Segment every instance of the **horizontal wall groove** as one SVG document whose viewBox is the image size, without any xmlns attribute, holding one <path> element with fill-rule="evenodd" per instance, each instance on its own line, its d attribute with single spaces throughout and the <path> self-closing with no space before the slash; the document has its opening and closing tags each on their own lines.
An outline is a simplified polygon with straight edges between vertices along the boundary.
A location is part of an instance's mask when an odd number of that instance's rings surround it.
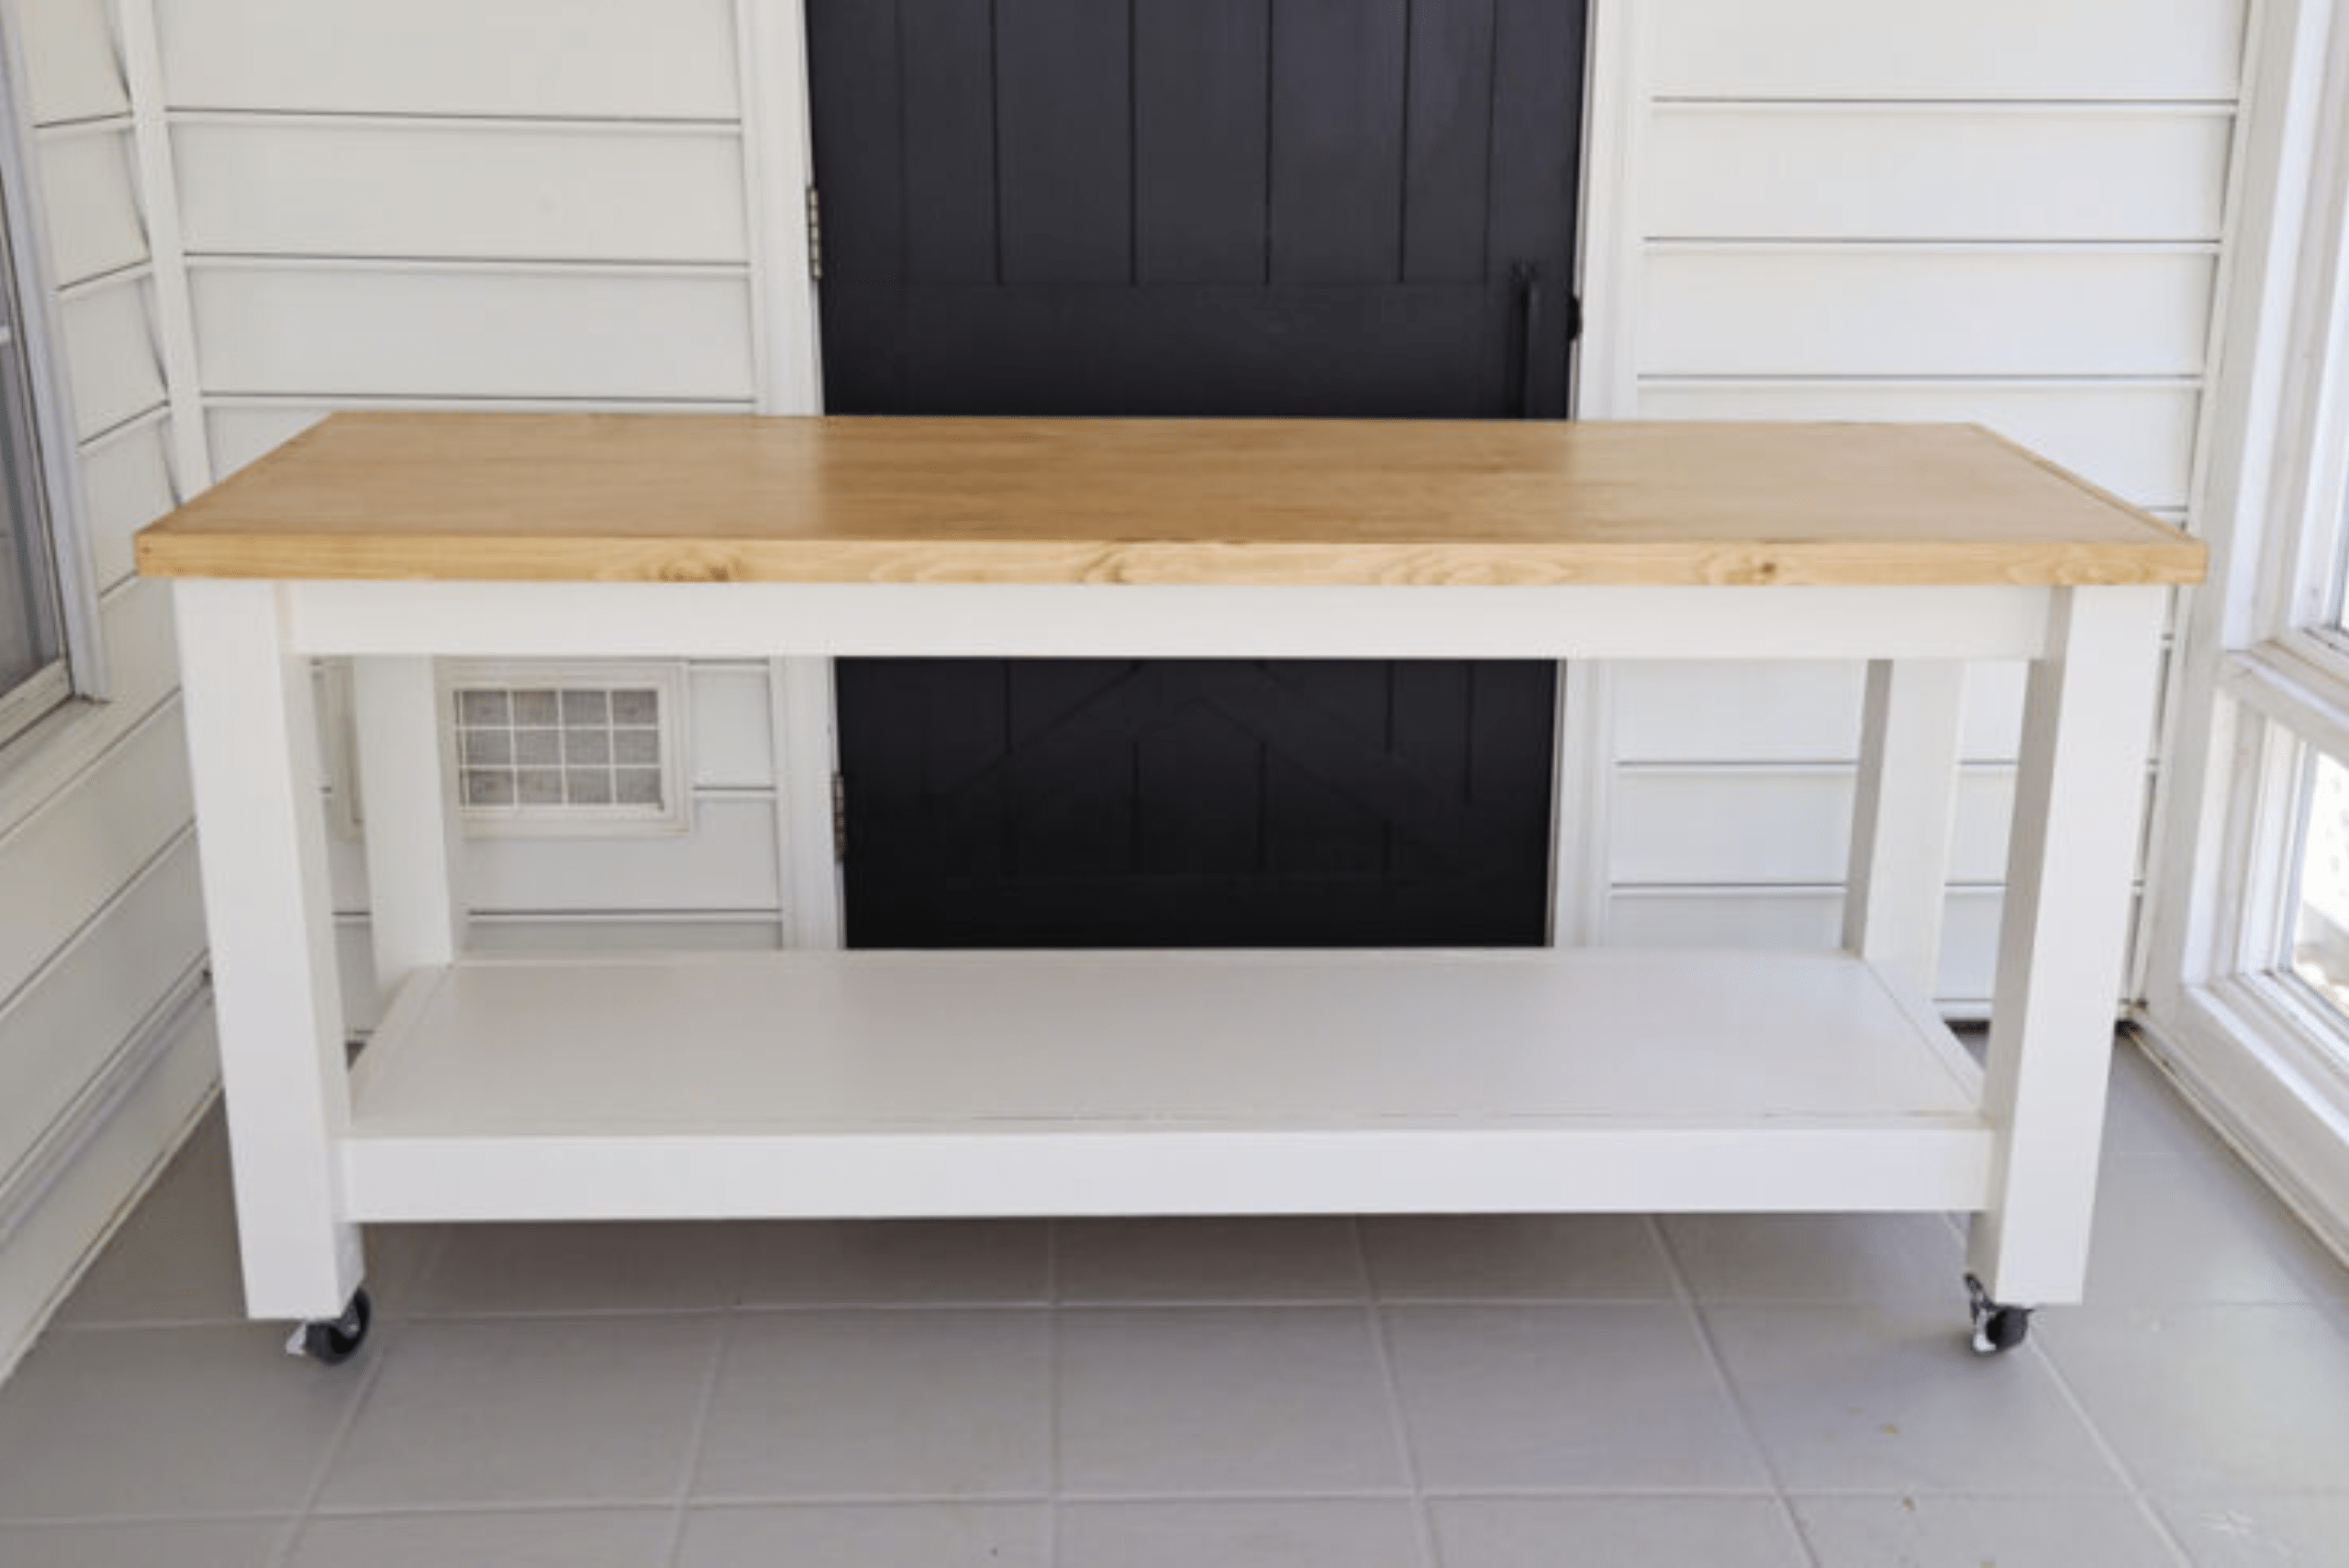
<svg viewBox="0 0 2349 1568">
<path fill-rule="evenodd" d="M 1742 881 L 1731 882 L 1609 882 L 1609 895 L 1691 900 L 1720 896 L 1765 898 L 1792 895 L 1842 896 L 1847 890 L 1846 883 L 1800 880 L 1782 882 Z M 2004 894 L 2003 883 L 1952 880 L 1944 883 L 1944 890 L 1951 895 L 1997 895 Z"/>
<path fill-rule="evenodd" d="M 170 413 L 168 402 L 159 402 L 153 406 L 117 421 L 80 439 L 77 443 L 78 452 L 84 458 L 139 430 L 161 424 Z"/>
<path fill-rule="evenodd" d="M 163 113 L 172 125 L 227 125 L 230 127 L 268 127 L 272 129 L 300 129 L 307 125 L 324 129 L 386 129 L 390 131 L 571 131 L 623 136 L 740 136 L 743 123 L 734 117 L 677 117 L 674 119 L 639 119 L 623 115 L 461 115 L 386 110 L 350 110 L 350 114 L 317 108 L 170 108 Z"/>
<path fill-rule="evenodd" d="M 152 726 L 166 720 L 179 706 L 179 693 L 175 686 L 85 754 L 77 758 L 71 769 L 43 782 L 42 787 L 22 799 L 8 799 L 7 774 L 0 772 L 0 850 L 5 850 L 17 835 L 29 829 L 46 810 L 60 804 L 92 775 L 127 748 L 139 740 Z M 108 713 L 112 705 L 91 704 L 87 717 L 93 721 Z M 125 587 L 138 587 L 136 579 Z"/>
<path fill-rule="evenodd" d="M 127 284 L 146 282 L 152 276 L 153 266 L 150 259 L 144 259 L 54 288 L 54 296 L 61 305 L 72 303 Z"/>
<path fill-rule="evenodd" d="M 403 272 L 502 275 L 540 275 L 749 279 L 749 262 L 612 258 L 510 258 L 190 250 L 187 255 L 190 271 L 288 271 L 362 273 Z"/>
<path fill-rule="evenodd" d="M 37 141 L 43 145 L 87 135 L 114 133 L 130 130 L 134 125 L 134 117 L 128 110 L 52 121 L 35 126 L 34 130 Z"/>
<path fill-rule="evenodd" d="M 318 410 L 455 411 L 477 409 L 513 412 L 751 412 L 756 399 L 746 397 L 606 396 L 590 394 L 534 395 L 347 394 L 323 388 L 290 393 L 206 388 L 203 397 L 206 407 L 225 410 L 284 408 Z"/>
<path fill-rule="evenodd" d="M 2183 117 L 2231 118 L 2239 111 L 2232 98 L 2166 97 L 1932 97 L 1904 98 L 1742 96 L 1702 95 L 1659 95 L 1650 101 L 1660 110 L 1688 112 L 1847 112 L 1858 114 L 2058 114 L 2109 115 L 2116 117 L 2166 114 Z"/>
<path fill-rule="evenodd" d="M 1907 388 L 1959 386 L 1979 391 L 2099 390 L 2165 390 L 2199 394 L 2206 388 L 2204 376 L 2157 373 L 2102 375 L 2053 373 L 2043 375 L 1998 374 L 1911 375 L 1871 373 L 1845 374 L 1794 375 L 1732 373 L 1711 375 L 1685 373 L 1653 373 L 1641 375 L 1642 386 L 1740 387 L 1759 390 L 1813 387 L 1823 382 L 1855 387 Z"/>
<path fill-rule="evenodd" d="M 1700 372 L 1641 372 L 1638 385 L 1709 387 L 1739 386 L 1800 388 L 1822 386 L 1880 387 L 1956 387 L 1986 390 L 2050 388 L 2085 391 L 2099 388 L 2162 388 L 2201 392 L 2206 389 L 2206 376 L 2165 372 L 2094 373 L 2052 373 L 2043 376 L 2025 373 L 1958 372 L 1916 374 L 1892 374 L 1872 371 L 1805 373 Z"/>
<path fill-rule="evenodd" d="M 192 820 L 175 832 L 146 860 L 100 906 L 69 933 L 57 948 L 16 986 L 0 996 L 0 1023 L 19 1006 L 28 995 L 38 988 L 50 975 L 151 878 L 160 868 L 193 840 L 195 829 Z"/>
<path fill-rule="evenodd" d="M 2012 239 L 1880 238 L 1762 239 L 1731 237 L 1650 236 L 1643 242 L 1650 253 L 1664 255 L 1730 255 L 1744 253 L 1778 255 L 1823 252 L 1861 252 L 1920 255 L 2167 256 L 2183 255 L 2216 258 L 2221 248 L 2218 239 Z"/>
</svg>

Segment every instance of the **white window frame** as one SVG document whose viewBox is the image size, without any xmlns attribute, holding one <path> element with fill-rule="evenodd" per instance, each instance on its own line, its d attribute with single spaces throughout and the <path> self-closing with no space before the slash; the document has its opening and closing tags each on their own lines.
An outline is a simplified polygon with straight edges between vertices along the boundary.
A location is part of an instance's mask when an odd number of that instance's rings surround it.
<svg viewBox="0 0 2349 1568">
<path fill-rule="evenodd" d="M 70 720 L 77 699 L 104 700 L 108 690 L 101 646 L 95 578 L 82 516 L 79 454 L 70 418 L 71 403 L 57 346 L 56 298 L 48 270 L 49 245 L 30 150 L 34 134 L 22 108 L 28 101 L 14 12 L 0 26 L 0 218 L 5 218 L 6 272 L 16 287 L 14 329 L 21 343 L 28 407 L 26 411 L 42 516 L 32 523 L 46 529 L 61 625 L 63 673 L 37 677 L 0 695 L 0 767 L 33 747 L 54 725 Z"/>
<path fill-rule="evenodd" d="M 2195 514 L 2213 544 L 2212 572 L 2182 636 L 2171 717 L 2176 749 L 2158 810 L 2142 1022 L 2156 1052 L 2226 1133 L 2335 1245 L 2349 1251 L 2349 1024 L 2288 972 L 2306 759 L 2312 749 L 2349 765 L 2349 635 L 2341 630 L 2340 575 L 2349 538 L 2349 22 L 2319 0 L 2271 0 L 2254 8 L 2232 177 L 2211 387 L 2205 407 Z"/>
</svg>

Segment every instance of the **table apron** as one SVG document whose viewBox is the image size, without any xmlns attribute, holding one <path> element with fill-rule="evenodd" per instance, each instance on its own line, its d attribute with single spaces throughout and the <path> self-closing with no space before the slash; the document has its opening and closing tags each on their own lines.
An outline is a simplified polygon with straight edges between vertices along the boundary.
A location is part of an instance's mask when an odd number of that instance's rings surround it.
<svg viewBox="0 0 2349 1568">
<path fill-rule="evenodd" d="M 317 655 L 578 656 L 621 658 L 841 656 L 1365 658 L 2037 659 L 2045 651 L 2053 604 L 2069 590 L 2031 585 L 1908 586 L 1192 586 L 984 584 L 741 584 L 287 581 L 277 584 L 289 651 Z"/>
</svg>

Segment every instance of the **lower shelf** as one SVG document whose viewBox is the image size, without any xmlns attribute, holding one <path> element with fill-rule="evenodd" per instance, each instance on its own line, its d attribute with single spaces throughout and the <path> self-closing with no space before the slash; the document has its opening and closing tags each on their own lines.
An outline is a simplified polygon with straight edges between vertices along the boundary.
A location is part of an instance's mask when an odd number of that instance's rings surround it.
<svg viewBox="0 0 2349 1568">
<path fill-rule="evenodd" d="M 411 978 L 354 1074 L 353 1129 L 342 1146 L 347 1208 L 354 1219 L 1558 1210 L 1972 1209 L 1985 1203 L 1992 1146 L 1974 1064 L 1920 999 L 1846 954 L 1600 951 L 822 953 L 467 961 Z"/>
</svg>

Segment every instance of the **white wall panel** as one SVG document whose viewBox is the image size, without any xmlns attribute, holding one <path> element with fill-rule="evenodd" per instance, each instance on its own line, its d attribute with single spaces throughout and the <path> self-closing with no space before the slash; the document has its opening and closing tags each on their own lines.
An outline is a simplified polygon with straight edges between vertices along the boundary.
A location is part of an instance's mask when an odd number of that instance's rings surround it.
<svg viewBox="0 0 2349 1568">
<path fill-rule="evenodd" d="M 1665 890 L 1624 890 L 1613 895 L 1609 908 L 1609 944 L 1620 947 L 1808 949 L 1834 948 L 1840 944 L 1842 895 L 1841 890 L 1810 888 L 1774 890 L 1709 890 L 1692 893 Z M 1988 1000 L 1995 973 L 1996 931 L 2003 897 L 1996 889 L 1964 888 L 1952 891 L 1943 905 L 1943 939 L 1935 996 L 1946 1003 L 1977 1003 Z"/>
<path fill-rule="evenodd" d="M 190 806 L 180 713 L 175 700 L 139 727 L 69 790 L 0 836 L 0 884 L 12 895 L 0 900 L 0 997 L 9 995 L 54 953 L 190 820 Z"/>
<path fill-rule="evenodd" d="M 161 405 L 165 387 L 150 325 L 150 287 L 143 278 L 135 275 L 76 293 L 60 305 L 59 318 L 63 353 L 74 406 L 76 435 L 85 439 Z"/>
<path fill-rule="evenodd" d="M 1888 382 L 1816 383 L 1649 382 L 1639 389 L 1641 417 L 1676 419 L 1920 420 L 1985 424 L 2140 506 L 2183 506 L 2188 496 L 2199 395 L 2193 383 L 2076 382 L 2065 384 Z"/>
<path fill-rule="evenodd" d="M 148 260 L 148 248 L 138 208 L 130 159 L 130 139 L 128 130 L 90 130 L 44 136 L 37 142 L 50 258 L 50 284 L 61 288 Z"/>
<path fill-rule="evenodd" d="M 38 126 L 118 114 L 129 108 L 115 45 L 109 0 L 12 0 L 31 121 Z"/>
<path fill-rule="evenodd" d="M 1649 252 L 1641 303 L 1640 368 L 1645 375 L 2084 375 L 2184 376 L 2199 373 L 2216 258 L 2194 250 L 1766 247 L 1667 247 Z"/>
<path fill-rule="evenodd" d="M 732 273 L 591 272 L 509 268 L 390 268 L 212 263 L 191 272 L 195 330 L 207 392 L 329 395 L 748 398 L 754 394 L 748 283 Z"/>
<path fill-rule="evenodd" d="M 0 1010 L 0 1178 L 32 1149 L 152 1007 L 202 955 L 206 940 L 193 832 L 184 834 L 121 894 L 109 907 Z"/>
<path fill-rule="evenodd" d="M 2226 98 L 2234 94 L 2243 25 L 2243 0 L 2158 0 L 2155 4 L 2122 5 L 2089 0 L 1937 0 L 1931 4 L 1857 0 L 1649 0 L 1654 92 L 1659 95 L 1767 98 L 1955 99 L 2004 97 L 2119 99 Z"/>
<path fill-rule="evenodd" d="M 2219 234 L 2232 119 L 2223 113 L 2159 108 L 2073 109 L 2045 106 L 1887 106 L 1862 110 L 1829 106 L 1662 106 L 1644 150 L 1644 233 L 1654 238 L 1782 239 L 2215 240 Z"/>
<path fill-rule="evenodd" d="M 1622 662 L 1613 666 L 1616 755 L 1627 762 L 1853 762 L 1858 755 L 1865 667 L 1853 662 L 1763 662 L 1675 661 Z M 2024 667 L 2015 662 L 1978 662 L 1968 666 L 1962 721 L 1961 757 L 1969 762 L 2012 761 L 2019 731 Z"/>
<path fill-rule="evenodd" d="M 205 426 L 215 479 L 227 476 L 322 419 L 330 409 L 316 405 L 213 405 L 206 407 Z"/>
<path fill-rule="evenodd" d="M 186 244 L 191 252 L 478 259 L 742 261 L 747 256 L 740 138 L 731 128 L 686 130 L 603 125 L 543 127 L 420 121 L 339 124 L 277 117 L 186 121 L 174 126 L 173 148 Z"/>
<path fill-rule="evenodd" d="M 84 521 L 88 533 L 92 562 L 101 591 L 132 574 L 132 534 L 173 507 L 174 496 L 167 453 L 168 432 L 161 421 L 125 430 L 85 450 L 81 456 L 84 484 Z"/>
<path fill-rule="evenodd" d="M 1609 866 L 1614 883 L 1640 884 L 1831 884 L 1842 881 L 1847 864 L 1854 782 L 1852 769 L 1631 768 L 1620 773 L 1613 786 Z M 1971 767 L 1959 777 L 1950 867 L 1952 882 L 1992 884 L 2002 879 L 2013 785 L 2011 770 Z"/>
<path fill-rule="evenodd" d="M 691 782 L 697 788 L 768 788 L 774 784 L 772 727 L 773 705 L 766 667 L 705 663 L 690 670 Z"/>
<path fill-rule="evenodd" d="M 686 910 L 764 910 L 780 908 L 774 802 L 755 796 L 696 798 L 692 831 L 632 838 L 481 838 L 468 842 L 464 888 L 472 907 L 481 911 L 540 913 Z M 328 834 L 334 907 L 342 914 L 362 914 L 369 907 L 363 853 L 356 838 Z"/>
<path fill-rule="evenodd" d="M 166 93 L 172 107 L 713 118 L 736 113 L 738 102 L 732 6 L 724 0 L 159 0 L 158 16 Z"/>
</svg>

